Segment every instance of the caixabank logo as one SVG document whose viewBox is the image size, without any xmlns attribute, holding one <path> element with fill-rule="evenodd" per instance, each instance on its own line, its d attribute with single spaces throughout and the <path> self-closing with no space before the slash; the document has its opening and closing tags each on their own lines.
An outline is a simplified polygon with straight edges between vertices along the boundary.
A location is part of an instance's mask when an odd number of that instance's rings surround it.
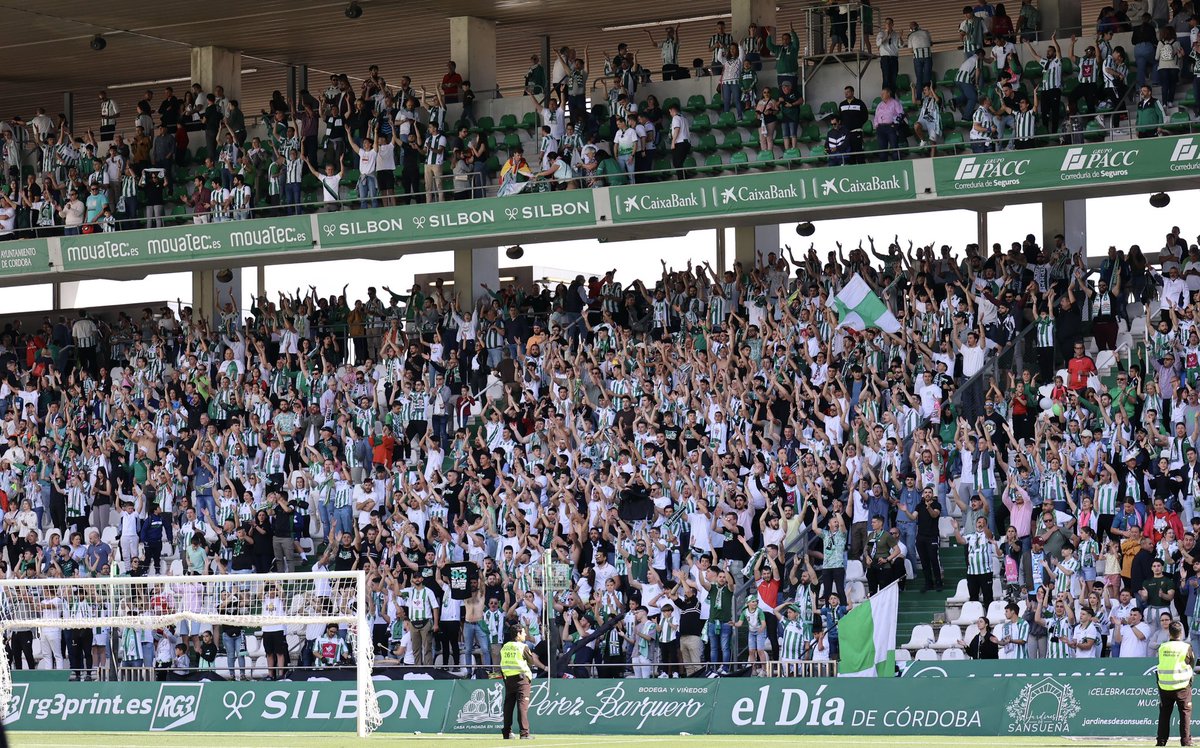
<svg viewBox="0 0 1200 748">
<path fill-rule="evenodd" d="M 1071 686 L 1049 677 L 1026 684 L 1005 709 L 1009 718 L 1007 732 L 1013 734 L 1070 734 L 1071 721 L 1082 710 Z"/>
<path fill-rule="evenodd" d="M 155 703 L 149 731 L 157 732 L 174 730 L 197 721 L 199 714 L 204 683 L 161 684 Z"/>
</svg>

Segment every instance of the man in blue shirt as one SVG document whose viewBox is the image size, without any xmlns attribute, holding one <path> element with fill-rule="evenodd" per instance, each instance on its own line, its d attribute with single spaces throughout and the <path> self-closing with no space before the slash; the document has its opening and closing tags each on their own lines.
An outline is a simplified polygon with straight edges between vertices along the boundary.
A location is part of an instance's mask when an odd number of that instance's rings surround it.
<svg viewBox="0 0 1200 748">
<path fill-rule="evenodd" d="M 93 224 L 97 222 L 103 210 L 108 204 L 108 198 L 106 193 L 101 191 L 99 184 L 93 183 L 90 187 L 90 193 L 87 198 L 85 204 L 86 209 L 85 218 L 85 223 L 89 224 Z"/>
<path fill-rule="evenodd" d="M 906 549 L 914 549 L 916 545 L 917 524 L 913 516 L 920 501 L 920 492 L 915 486 L 915 475 L 909 474 L 904 477 L 904 484 L 896 501 L 897 511 L 897 528 L 900 533 L 902 542 Z"/>
</svg>

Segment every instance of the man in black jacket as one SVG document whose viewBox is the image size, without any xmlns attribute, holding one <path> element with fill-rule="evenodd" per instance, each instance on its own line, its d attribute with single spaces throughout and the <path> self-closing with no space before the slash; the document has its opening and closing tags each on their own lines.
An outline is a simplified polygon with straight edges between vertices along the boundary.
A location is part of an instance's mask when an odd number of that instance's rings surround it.
<svg viewBox="0 0 1200 748">
<path fill-rule="evenodd" d="M 845 99 L 839 103 L 839 112 L 842 122 L 849 134 L 848 143 L 848 150 L 852 155 L 850 163 L 862 163 L 863 137 L 863 128 L 868 120 L 869 112 L 867 105 L 860 99 L 855 96 L 855 88 L 848 86 L 844 88 Z"/>
</svg>

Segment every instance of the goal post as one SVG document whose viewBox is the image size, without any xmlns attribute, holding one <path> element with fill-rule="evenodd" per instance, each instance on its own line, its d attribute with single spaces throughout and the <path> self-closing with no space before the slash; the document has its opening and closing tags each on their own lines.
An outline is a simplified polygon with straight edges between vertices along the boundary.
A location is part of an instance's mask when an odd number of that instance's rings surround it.
<svg viewBox="0 0 1200 748">
<path fill-rule="evenodd" d="M 305 627 L 331 623 L 346 628 L 347 652 L 352 652 L 356 671 L 357 733 L 363 738 L 380 726 L 382 719 L 372 679 L 373 648 L 371 623 L 368 615 L 366 573 L 361 571 L 341 572 L 82 578 L 13 579 L 0 581 L 0 632 L 6 635 L 15 630 L 93 629 L 146 631 L 186 623 L 248 627 L 283 626 L 285 638 L 289 627 Z M 12 667 L 6 647 L 0 647 L 0 720 L 9 709 L 12 692 Z M 109 645 L 115 653 L 122 646 L 114 635 Z M 234 653 L 227 653 L 229 670 L 234 671 Z M 331 651 L 340 653 L 342 647 L 331 644 Z M 301 635 L 301 649 L 308 639 Z"/>
</svg>

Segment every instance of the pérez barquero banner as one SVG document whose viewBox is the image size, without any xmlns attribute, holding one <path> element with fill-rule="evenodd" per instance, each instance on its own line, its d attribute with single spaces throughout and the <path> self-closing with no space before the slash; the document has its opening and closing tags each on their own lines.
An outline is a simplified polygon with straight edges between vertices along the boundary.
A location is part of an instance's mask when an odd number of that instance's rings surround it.
<svg viewBox="0 0 1200 748">
<path fill-rule="evenodd" d="M 928 678 L 917 689 L 906 679 L 711 679 L 632 680 L 586 679 L 535 681 L 529 710 L 535 732 L 567 735 L 706 734 L 937 735 L 991 736 L 1044 734 L 1074 736 L 1150 736 L 1157 720 L 1158 696 L 1152 676 L 1061 677 L 1043 676 L 992 678 Z M 357 694 L 353 681 L 248 683 L 100 683 L 16 682 L 4 722 L 9 730 L 164 732 L 355 732 Z M 498 734 L 502 723 L 503 684 L 485 679 L 473 681 L 375 681 L 386 733 Z"/>
<path fill-rule="evenodd" d="M 106 233 L 63 237 L 60 244 L 64 271 L 103 269 L 161 262 L 198 261 L 231 257 L 245 257 L 313 249 L 314 243 L 310 231 L 310 219 L 305 215 L 173 227 L 169 228 Z"/>
</svg>

